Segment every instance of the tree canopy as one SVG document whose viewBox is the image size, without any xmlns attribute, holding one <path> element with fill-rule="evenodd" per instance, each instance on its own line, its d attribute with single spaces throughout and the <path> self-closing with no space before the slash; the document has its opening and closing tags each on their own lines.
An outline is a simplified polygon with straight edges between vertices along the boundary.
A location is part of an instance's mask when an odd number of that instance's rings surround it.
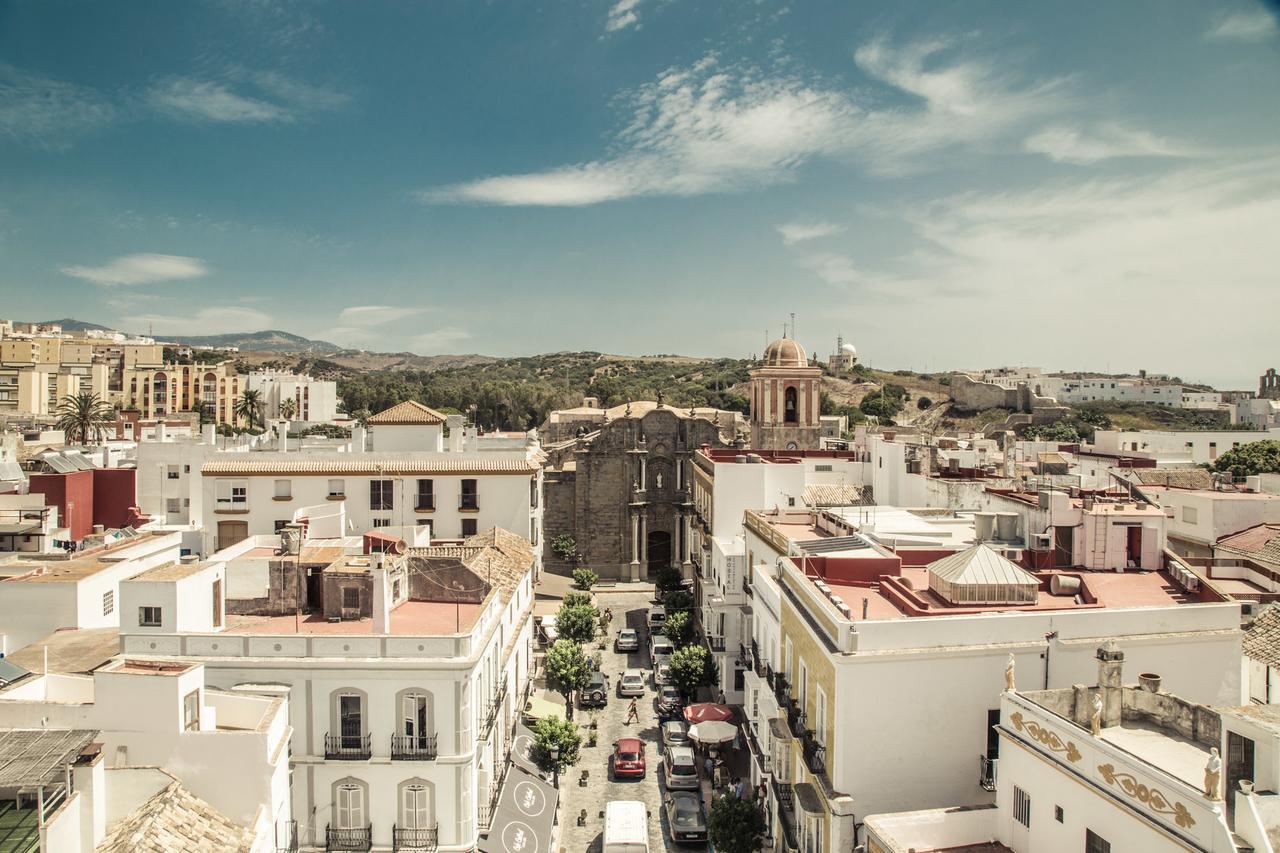
<svg viewBox="0 0 1280 853">
<path fill-rule="evenodd" d="M 691 611 L 678 611 L 669 615 L 663 626 L 663 631 L 675 647 L 680 648 L 688 645 L 694 640 L 695 632 Z"/>
<path fill-rule="evenodd" d="M 591 663 L 578 643 L 568 639 L 558 639 L 547 651 L 544 662 L 547 687 L 565 697 L 566 701 L 566 717 L 572 717 L 572 693 L 587 686 L 592 670 Z"/>
<path fill-rule="evenodd" d="M 537 767 L 545 773 L 562 772 L 577 762 L 580 752 L 581 738 L 576 726 L 571 722 L 555 715 L 539 719 L 532 728 L 533 744 L 530 757 Z M 553 759 L 551 754 L 556 747 L 559 751 L 557 757 Z"/>
<path fill-rule="evenodd" d="M 708 834 L 717 853 L 755 853 L 763 848 L 766 829 L 763 815 L 754 803 L 730 793 L 718 796 L 713 800 L 708 817 Z"/>
<path fill-rule="evenodd" d="M 1213 463 L 1214 468 L 1221 472 L 1229 472 L 1236 477 L 1244 477 L 1267 473 L 1280 473 L 1280 440 L 1261 440 L 1243 444 L 1219 456 Z"/>
<path fill-rule="evenodd" d="M 599 616 L 597 609 L 589 603 L 584 604 L 578 603 L 571 604 L 565 603 L 561 607 L 556 616 L 556 628 L 562 637 L 577 643 L 587 643 L 594 639 L 596 622 Z"/>
<path fill-rule="evenodd" d="M 718 667 L 704 645 L 689 645 L 676 651 L 671 655 L 670 674 L 673 682 L 683 695 L 690 697 L 696 696 L 699 688 L 712 685 L 718 680 Z"/>
<path fill-rule="evenodd" d="M 88 444 L 101 440 L 106 426 L 114 419 L 114 413 L 111 407 L 104 403 L 98 395 L 90 393 L 81 393 L 64 397 L 57 408 L 57 428 L 63 430 L 66 444 Z"/>
</svg>

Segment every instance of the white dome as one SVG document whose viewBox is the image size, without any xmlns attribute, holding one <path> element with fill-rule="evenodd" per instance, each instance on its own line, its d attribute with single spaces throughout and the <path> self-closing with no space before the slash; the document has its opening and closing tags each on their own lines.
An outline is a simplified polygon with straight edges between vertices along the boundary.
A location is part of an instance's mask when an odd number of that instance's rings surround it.
<svg viewBox="0 0 1280 853">
<path fill-rule="evenodd" d="M 842 345 L 841 350 L 844 354 L 855 356 L 857 355 L 857 351 L 855 346 L 850 343 L 846 343 Z"/>
</svg>

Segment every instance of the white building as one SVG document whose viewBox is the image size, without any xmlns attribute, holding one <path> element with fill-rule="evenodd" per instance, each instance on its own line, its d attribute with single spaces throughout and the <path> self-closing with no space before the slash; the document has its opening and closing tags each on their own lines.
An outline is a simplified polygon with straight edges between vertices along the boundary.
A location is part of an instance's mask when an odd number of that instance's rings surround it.
<svg viewBox="0 0 1280 853">
<path fill-rule="evenodd" d="M 64 553 L 14 558 L 0 566 L 0 652 L 10 654 L 61 629 L 114 627 L 120 625 L 120 614 L 117 607 L 120 583 L 153 567 L 177 560 L 180 554 L 181 535 L 177 533 L 145 533 L 132 535 L 120 534 L 121 538 L 106 546 L 69 555 Z"/>
<path fill-rule="evenodd" d="M 1162 486 L 1142 485 L 1134 488 L 1163 507 L 1168 517 L 1168 532 L 1171 548 L 1183 556 L 1212 558 L 1215 545 L 1223 538 L 1262 524 L 1280 523 L 1280 496 L 1257 491 L 1206 489 L 1186 489 Z"/>
<path fill-rule="evenodd" d="M 204 665 L 186 662 L 151 663 L 125 658 L 113 661 L 89 676 L 42 674 L 29 676 L 0 691 L 0 729 L 39 730 L 93 730 L 98 758 L 72 768 L 75 779 L 63 813 L 52 816 L 43 834 L 50 852 L 79 851 L 90 853 L 113 834 L 113 825 L 129 816 L 119 801 L 143 803 L 178 780 L 185 789 L 208 804 L 253 840 L 240 849 L 270 851 L 287 847 L 292 834 L 289 765 L 289 713 L 287 692 L 277 688 L 225 691 L 207 687 Z"/>
<path fill-rule="evenodd" d="M 260 392 L 264 408 L 264 415 L 268 420 L 282 419 L 294 421 L 316 423 L 333 421 L 337 415 L 337 399 L 336 382 L 283 371 L 257 370 L 250 373 L 245 382 L 245 390 L 255 390 Z M 287 400 L 293 401 L 292 413 L 286 419 L 280 405 Z"/>
<path fill-rule="evenodd" d="M 999 753 L 994 805 L 871 815 L 866 821 L 867 853 L 969 849 L 970 844 L 990 851 L 1084 851 L 1088 853 L 1186 851 L 1271 851 L 1280 825 L 1280 706 L 1210 706 L 1162 689 L 1160 677 L 1143 674 L 1141 684 L 1123 684 L 1124 653 L 1111 645 L 1097 650 L 1097 684 L 1050 689 L 1022 687 L 1002 693 L 992 731 Z"/>
<path fill-rule="evenodd" d="M 1165 431 L 1144 430 L 1134 431 L 1100 430 L 1095 432 L 1094 445 L 1098 450 L 1113 453 L 1132 453 L 1156 459 L 1158 464 L 1203 464 L 1212 462 L 1220 455 L 1245 444 L 1256 441 L 1280 439 L 1280 428 L 1272 428 L 1265 431 Z"/>
<path fill-rule="evenodd" d="M 130 580 L 122 593 L 130 619 L 121 628 L 121 646 L 130 660 L 202 662 L 210 682 L 227 689 L 264 684 L 287 685 L 291 696 L 293 807 L 302 848 L 471 851 L 493 816 L 532 664 L 533 550 L 527 541 L 504 531 L 491 530 L 456 545 L 407 550 L 408 555 L 351 554 L 341 541 L 306 541 L 293 556 L 276 557 L 270 548 L 254 548 Z M 226 577 L 228 588 L 242 589 L 241 573 L 259 577 L 266 561 L 267 588 L 258 599 L 228 599 L 218 582 Z M 249 615 L 226 614 L 227 605 Z"/>
<path fill-rule="evenodd" d="M 26 553 L 53 553 L 62 550 L 55 545 L 60 536 L 69 538 L 69 533 L 65 527 L 59 529 L 57 507 L 46 505 L 46 494 L 0 494 L 0 554 L 19 552 Z"/>
<path fill-rule="evenodd" d="M 695 600 L 708 648 L 716 659 L 721 681 L 719 688 L 731 703 L 742 704 L 743 670 L 751 665 L 747 652 L 751 638 L 752 592 L 743 527 L 746 510 L 757 509 L 803 507 L 816 503 L 861 503 L 865 494 L 866 465 L 858 453 L 841 451 L 743 451 L 705 448 L 693 454 L 693 500 L 699 522 L 691 527 L 691 555 L 695 570 Z"/>
<path fill-rule="evenodd" d="M 1098 637 L 1118 637 L 1141 672 L 1163 672 L 1170 687 L 1198 702 L 1238 705 L 1242 699 L 1240 605 L 1200 586 L 1190 573 L 1130 569 L 1118 532 L 1114 548 L 1086 543 L 1085 556 L 1122 555 L 1105 570 L 1055 567 L 1056 549 L 1032 555 L 1021 537 L 1040 529 L 1026 520 L 1051 510 L 1037 505 L 1007 522 L 1014 536 L 1001 535 L 998 516 L 983 536 L 976 523 L 967 537 L 946 514 L 924 512 L 919 520 L 938 529 L 909 532 L 917 542 L 889 547 L 895 536 L 858 532 L 856 506 L 837 513 L 748 513 L 745 545 L 753 584 L 753 667 L 745 673 L 744 709 L 749 721 L 754 783 L 769 783 L 771 822 L 782 849 L 833 851 L 854 847 L 856 818 L 883 811 L 990 802 L 990 775 L 978 772 L 996 756 L 988 733 L 999 712 L 995 696 L 1009 655 L 1016 657 L 1021 686 L 1064 688 L 1090 679 Z M 1161 553 L 1160 527 L 1153 527 L 1155 554 Z M 999 582 L 967 580 L 971 576 L 1008 578 Z M 945 557 L 963 554 L 959 568 Z"/>
</svg>

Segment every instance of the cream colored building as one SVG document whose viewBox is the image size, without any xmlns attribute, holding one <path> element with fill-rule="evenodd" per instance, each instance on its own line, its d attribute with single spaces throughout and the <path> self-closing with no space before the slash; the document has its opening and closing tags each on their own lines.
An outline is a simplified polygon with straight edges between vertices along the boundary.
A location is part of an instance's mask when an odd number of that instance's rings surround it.
<svg viewBox="0 0 1280 853">
<path fill-rule="evenodd" d="M 0 414 L 52 417 L 56 414 L 59 403 L 65 397 L 83 393 L 95 394 L 107 404 L 119 401 L 125 369 L 156 368 L 162 364 L 162 347 L 146 339 L 127 339 L 122 336 L 78 337 L 61 334 L 56 328 L 40 329 L 33 333 L 14 333 L 12 323 L 0 328 Z"/>
<path fill-rule="evenodd" d="M 231 361 L 217 364 L 201 365 L 168 364 L 158 369 L 125 369 L 122 391 L 122 402 L 126 408 L 139 410 L 143 419 L 157 418 L 175 412 L 190 412 L 201 401 L 207 403 L 216 422 L 230 424 L 238 423 L 234 411 L 236 403 L 245 387 L 246 378 L 236 373 Z"/>
</svg>

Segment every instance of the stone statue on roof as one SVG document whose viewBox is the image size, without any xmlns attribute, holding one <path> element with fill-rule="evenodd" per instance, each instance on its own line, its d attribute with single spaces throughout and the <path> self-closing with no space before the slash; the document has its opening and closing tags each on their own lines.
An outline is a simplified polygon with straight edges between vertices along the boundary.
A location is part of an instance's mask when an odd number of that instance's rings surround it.
<svg viewBox="0 0 1280 853">
<path fill-rule="evenodd" d="M 1102 726 L 1103 704 L 1102 696 L 1100 692 L 1094 694 L 1092 705 L 1092 711 L 1090 719 L 1090 725 L 1091 733 L 1095 736 L 1099 736 Z"/>
<path fill-rule="evenodd" d="M 1015 680 L 1015 672 L 1016 662 L 1014 654 L 1010 653 L 1008 656 L 1005 671 L 1005 690 L 1011 692 L 1016 689 Z"/>
<path fill-rule="evenodd" d="M 1216 801 L 1219 797 L 1219 790 L 1222 764 L 1218 748 L 1212 747 L 1204 771 L 1204 798 Z"/>
</svg>

